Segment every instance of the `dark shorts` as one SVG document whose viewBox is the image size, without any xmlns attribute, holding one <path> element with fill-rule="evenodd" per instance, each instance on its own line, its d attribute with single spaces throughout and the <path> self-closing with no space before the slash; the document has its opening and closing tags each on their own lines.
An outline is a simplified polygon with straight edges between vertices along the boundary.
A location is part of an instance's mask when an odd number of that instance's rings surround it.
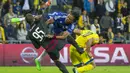
<svg viewBox="0 0 130 73">
<path fill-rule="evenodd" d="M 55 40 L 48 41 L 43 44 L 43 45 L 46 50 L 46 51 L 49 55 L 52 60 L 58 60 L 60 56 L 59 51 L 68 43 L 64 40 L 59 40 L 53 39 Z"/>
</svg>

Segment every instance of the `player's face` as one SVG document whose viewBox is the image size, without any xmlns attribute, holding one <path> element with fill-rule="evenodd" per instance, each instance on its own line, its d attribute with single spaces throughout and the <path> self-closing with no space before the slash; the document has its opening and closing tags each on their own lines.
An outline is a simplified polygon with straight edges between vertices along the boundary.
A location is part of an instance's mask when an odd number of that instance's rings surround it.
<svg viewBox="0 0 130 73">
<path fill-rule="evenodd" d="M 70 14 L 68 14 L 65 21 L 68 25 L 69 24 L 73 23 L 74 19 L 74 16 Z"/>
<path fill-rule="evenodd" d="M 86 9 L 85 11 L 84 9 L 83 14 L 86 15 L 87 13 Z"/>
</svg>

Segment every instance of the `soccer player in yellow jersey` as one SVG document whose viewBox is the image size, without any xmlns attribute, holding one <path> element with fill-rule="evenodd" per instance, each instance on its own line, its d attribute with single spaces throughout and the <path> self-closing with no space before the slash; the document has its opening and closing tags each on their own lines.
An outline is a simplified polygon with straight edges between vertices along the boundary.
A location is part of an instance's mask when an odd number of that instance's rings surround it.
<svg viewBox="0 0 130 73">
<path fill-rule="evenodd" d="M 90 30 L 83 30 L 75 29 L 74 32 L 75 33 L 80 35 L 76 38 L 76 41 L 80 47 L 84 48 L 85 52 L 83 54 L 79 54 L 74 46 L 71 45 L 70 48 L 70 56 L 72 63 L 75 68 L 73 68 L 73 72 L 76 73 L 82 73 L 86 71 L 92 70 L 95 66 L 95 62 L 94 64 L 93 60 L 90 50 L 91 46 L 95 45 L 95 44 L 99 43 L 99 38 L 98 34 L 95 33 Z"/>
</svg>

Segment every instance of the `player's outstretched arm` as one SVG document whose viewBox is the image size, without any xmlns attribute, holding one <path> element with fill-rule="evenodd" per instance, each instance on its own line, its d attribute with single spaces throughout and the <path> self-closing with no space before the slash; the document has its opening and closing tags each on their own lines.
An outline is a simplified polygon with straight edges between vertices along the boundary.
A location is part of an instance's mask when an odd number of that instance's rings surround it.
<svg viewBox="0 0 130 73">
<path fill-rule="evenodd" d="M 63 35 L 57 35 L 56 38 L 59 39 L 66 39 L 69 34 L 69 32 L 65 31 L 61 34 Z"/>
</svg>

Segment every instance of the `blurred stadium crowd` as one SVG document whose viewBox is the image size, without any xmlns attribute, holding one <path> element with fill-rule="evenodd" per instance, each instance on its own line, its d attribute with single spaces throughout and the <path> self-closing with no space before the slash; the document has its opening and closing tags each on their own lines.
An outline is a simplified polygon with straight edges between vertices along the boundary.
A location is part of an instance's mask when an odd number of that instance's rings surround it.
<svg viewBox="0 0 130 73">
<path fill-rule="evenodd" d="M 130 4 L 130 0 L 52 0 L 51 6 L 48 7 L 46 11 L 49 13 L 57 11 L 63 12 L 67 13 L 70 12 L 73 7 L 79 7 L 82 9 L 82 13 L 80 17 L 79 16 L 78 24 L 77 28 L 84 29 L 89 29 L 99 34 L 100 38 L 100 43 L 110 43 L 108 44 L 117 43 L 130 43 Z M 0 43 L 4 43 L 2 44 L 9 43 L 28 43 L 31 41 L 27 41 L 28 39 L 26 36 L 29 28 L 30 26 L 24 21 L 19 22 L 15 23 L 11 22 L 11 19 L 14 18 L 21 18 L 25 16 L 25 14 L 29 12 L 35 15 L 38 15 L 44 13 L 45 7 L 45 2 L 48 0 L 0 0 L 0 41 L 1 39 Z"/>
</svg>

